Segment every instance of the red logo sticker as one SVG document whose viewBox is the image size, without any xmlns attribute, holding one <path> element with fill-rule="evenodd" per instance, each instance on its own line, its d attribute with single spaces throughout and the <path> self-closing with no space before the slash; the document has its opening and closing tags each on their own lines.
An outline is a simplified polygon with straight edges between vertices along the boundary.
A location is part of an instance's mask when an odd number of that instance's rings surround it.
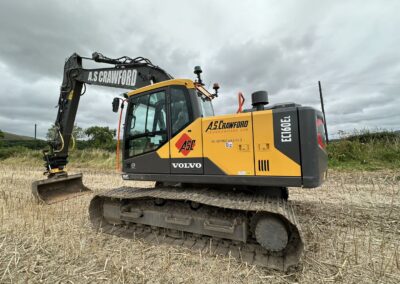
<svg viewBox="0 0 400 284">
<path fill-rule="evenodd" d="M 175 145 L 176 147 L 179 151 L 181 153 L 185 156 L 186 156 L 192 151 L 195 146 L 195 144 L 196 140 L 192 140 L 190 136 L 185 133 L 184 133 L 176 143 Z"/>
</svg>

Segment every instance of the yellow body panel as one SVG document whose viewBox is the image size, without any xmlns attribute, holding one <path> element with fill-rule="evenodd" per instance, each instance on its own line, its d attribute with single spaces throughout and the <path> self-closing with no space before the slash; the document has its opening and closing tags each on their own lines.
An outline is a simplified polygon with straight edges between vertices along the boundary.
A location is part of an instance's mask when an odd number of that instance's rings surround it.
<svg viewBox="0 0 400 284">
<path fill-rule="evenodd" d="M 168 80 L 157 83 L 144 87 L 128 92 L 127 94 L 129 97 L 138 94 L 167 86 L 172 85 L 180 85 L 184 86 L 189 89 L 194 89 L 195 85 L 193 81 L 189 79 L 170 79 L 172 80 Z"/>
<path fill-rule="evenodd" d="M 203 147 L 204 157 L 207 157 L 227 175 L 254 175 L 253 143 L 252 132 L 252 120 L 251 113 L 240 113 L 242 114 L 226 115 L 203 118 L 202 120 L 203 138 Z"/>
<path fill-rule="evenodd" d="M 198 118 L 193 122 L 173 137 L 171 140 L 156 151 L 160 158 L 203 158 L 202 145 L 202 129 L 201 118 Z"/>
<path fill-rule="evenodd" d="M 194 162 L 189 158 L 206 158 L 226 175 L 263 176 L 301 176 L 301 166 L 277 149 L 274 144 L 274 127 L 272 110 L 223 115 L 197 119 L 173 137 L 170 141 L 159 148 L 156 152 L 161 159 L 188 159 L 188 162 Z M 127 96 L 130 96 L 170 85 L 183 85 L 189 88 L 200 88 L 192 80 L 174 79 L 155 84 L 129 92 Z M 206 174 L 223 174 L 207 168 L 210 164 L 203 161 L 202 172 Z"/>
<path fill-rule="evenodd" d="M 202 158 L 203 154 L 202 147 L 203 149 L 202 140 L 202 122 L 201 118 L 198 118 L 188 126 L 181 131 L 170 140 L 170 154 L 171 158 Z"/>
<path fill-rule="evenodd" d="M 203 118 L 199 118 L 177 134 L 167 143 L 157 151 L 158 156 L 165 159 L 172 158 L 199 158 L 203 157 L 207 158 L 228 175 L 286 176 L 301 176 L 301 166 L 274 147 L 274 139 L 273 116 L 272 110 L 226 115 Z M 258 165 L 258 160 L 268 161 L 268 170 L 262 170 Z"/>
<path fill-rule="evenodd" d="M 256 175 L 271 176 L 301 176 L 301 166 L 295 162 L 274 147 L 274 141 L 273 114 L 271 109 L 270 110 L 262 111 L 253 112 L 254 149 L 255 149 L 255 164 Z M 258 160 L 263 160 L 268 161 L 269 171 L 263 171 L 258 168 Z"/>
<path fill-rule="evenodd" d="M 170 150 L 169 148 L 170 142 L 168 142 L 166 143 L 157 150 L 156 152 L 160 158 L 165 159 L 169 159 L 170 157 Z"/>
</svg>

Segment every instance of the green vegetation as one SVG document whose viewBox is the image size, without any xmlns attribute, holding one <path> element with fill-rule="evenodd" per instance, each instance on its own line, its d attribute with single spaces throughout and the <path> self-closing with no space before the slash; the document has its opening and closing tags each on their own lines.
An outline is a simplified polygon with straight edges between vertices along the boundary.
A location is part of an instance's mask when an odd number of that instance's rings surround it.
<svg viewBox="0 0 400 284">
<path fill-rule="evenodd" d="M 104 127 L 94 126 L 86 129 L 84 133 L 89 137 L 89 142 L 92 148 L 103 149 L 111 151 L 115 149 L 116 145 L 114 140 L 115 134 L 116 136 L 115 130 L 111 129 L 108 128 L 110 127 Z"/>
<path fill-rule="evenodd" d="M 333 141 L 328 145 L 327 149 L 329 157 L 329 166 L 331 169 L 348 170 L 365 170 L 370 171 L 384 169 L 389 169 L 396 170 L 400 169 L 400 133 L 385 131 L 376 133 L 372 133 L 367 131 L 362 131 L 346 136 L 339 140 Z M 115 168 L 115 150 L 116 142 L 113 138 L 113 130 L 104 127 L 94 127 L 89 131 L 85 131 L 91 138 L 90 140 L 77 142 L 77 149 L 70 152 L 70 167 L 88 167 L 110 169 Z M 40 166 L 43 164 L 41 150 L 46 148 L 47 143 L 42 140 L 29 140 L 9 141 L 1 139 L 0 142 L 0 161 L 4 160 L 8 163 L 20 163 Z"/>
<path fill-rule="evenodd" d="M 3 134 L 2 136 L 0 133 L 0 139 L 7 140 L 19 140 L 17 141 L 26 140 L 33 140 L 34 138 L 32 137 L 19 135 L 3 131 L 0 130 Z"/>
<path fill-rule="evenodd" d="M 96 126 L 90 127 L 85 130 L 75 124 L 72 133 L 75 138 L 76 142 L 75 148 L 78 150 L 76 151 L 70 148 L 70 159 L 73 164 L 76 161 L 77 165 L 86 164 L 90 160 L 92 164 L 96 164 L 102 167 L 106 167 L 111 164 L 110 156 L 115 156 L 116 140 L 114 140 L 115 130 L 108 127 L 102 127 Z M 35 140 L 30 137 L 28 137 L 0 131 L 0 160 L 11 159 L 25 163 L 30 159 L 34 159 L 38 161 L 43 164 L 41 150 L 49 149 L 48 142 L 40 139 Z M 46 137 L 48 141 L 53 141 L 58 139 L 58 131 L 55 125 L 52 125 L 47 132 Z M 86 135 L 89 139 L 87 140 L 82 140 Z M 73 147 L 71 143 L 69 147 Z"/>
<path fill-rule="evenodd" d="M 74 125 L 73 134 L 76 140 L 76 150 L 70 149 L 69 158 L 71 162 L 68 166 L 75 167 L 115 168 L 115 157 L 116 141 L 114 140 L 115 130 L 104 127 L 93 126 L 84 131 L 81 127 Z M 42 166 L 44 162 L 42 159 L 42 150 L 49 149 L 48 142 L 40 139 L 35 140 L 26 136 L 22 136 L 0 131 L 0 161 L 4 161 L 8 163 L 16 163 Z M 54 125 L 48 129 L 46 136 L 49 141 L 57 139 L 57 130 Z M 87 136 L 89 140 L 80 140 Z"/>
<path fill-rule="evenodd" d="M 108 151 L 114 151 L 116 147 L 116 142 L 114 138 L 116 134 L 116 130 L 108 127 L 93 126 L 88 128 L 84 130 L 80 127 L 75 124 L 73 128 L 72 134 L 75 139 L 76 143 L 76 148 L 80 150 L 87 149 L 102 149 Z M 53 141 L 58 139 L 58 130 L 56 126 L 52 125 L 48 130 L 45 138 L 49 141 Z M 87 136 L 88 140 L 82 140 Z M 31 149 L 33 148 L 27 147 Z"/>
<path fill-rule="evenodd" d="M 44 141 L 40 140 L 34 140 L 31 138 L 26 136 L 22 136 L 6 132 L 0 131 L 0 160 L 13 156 L 14 154 L 22 151 L 33 150 L 39 150 L 44 148 L 48 144 Z"/>
<path fill-rule="evenodd" d="M 116 157 L 115 152 L 112 152 L 99 149 L 86 149 L 82 150 L 74 150 L 70 152 L 68 167 L 77 168 L 111 169 L 115 169 L 115 163 Z M 32 150 L 25 147 L 10 147 L 8 148 L 0 147 L 0 162 L 12 165 L 24 165 L 28 166 L 43 167 L 44 164 L 42 152 L 38 150 Z"/>
<path fill-rule="evenodd" d="M 46 148 L 47 144 L 48 145 L 46 141 L 40 140 L 0 140 L 0 146 L 2 146 L 0 149 L 0 151 L 5 149 L 2 148 L 22 147 L 33 150 L 40 150 Z"/>
<path fill-rule="evenodd" d="M 345 138 L 332 142 L 328 145 L 329 161 L 329 167 L 332 168 L 350 170 L 365 170 L 394 169 L 400 169 L 400 137 L 399 133 L 387 131 L 377 132 L 362 131 L 360 132 L 355 132 Z"/>
<path fill-rule="evenodd" d="M 82 128 L 78 126 L 76 125 L 78 124 L 74 124 L 72 132 L 72 134 L 76 140 L 83 139 L 85 136 L 85 134 Z M 46 139 L 49 140 L 54 140 L 56 139 L 58 135 L 57 136 L 58 131 L 56 126 L 53 124 L 48 130 L 46 134 Z"/>
</svg>

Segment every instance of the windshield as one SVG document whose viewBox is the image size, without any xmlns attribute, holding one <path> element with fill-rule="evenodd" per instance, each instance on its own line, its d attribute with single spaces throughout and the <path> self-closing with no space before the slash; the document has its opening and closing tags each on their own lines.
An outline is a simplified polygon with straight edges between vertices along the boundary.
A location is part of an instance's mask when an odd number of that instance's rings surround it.
<svg viewBox="0 0 400 284">
<path fill-rule="evenodd" d="M 204 117 L 214 116 L 214 111 L 212 106 L 211 99 L 199 91 L 197 91 L 197 96 L 200 108 L 201 114 Z"/>
</svg>

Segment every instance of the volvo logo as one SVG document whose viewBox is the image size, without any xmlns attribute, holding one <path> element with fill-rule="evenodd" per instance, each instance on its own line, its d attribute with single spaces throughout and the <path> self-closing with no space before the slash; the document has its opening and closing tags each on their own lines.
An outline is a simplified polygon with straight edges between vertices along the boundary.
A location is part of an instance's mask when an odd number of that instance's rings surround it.
<svg viewBox="0 0 400 284">
<path fill-rule="evenodd" d="M 202 168 L 202 164 L 200 163 L 172 163 L 173 168 L 188 169 L 198 169 Z"/>
</svg>

